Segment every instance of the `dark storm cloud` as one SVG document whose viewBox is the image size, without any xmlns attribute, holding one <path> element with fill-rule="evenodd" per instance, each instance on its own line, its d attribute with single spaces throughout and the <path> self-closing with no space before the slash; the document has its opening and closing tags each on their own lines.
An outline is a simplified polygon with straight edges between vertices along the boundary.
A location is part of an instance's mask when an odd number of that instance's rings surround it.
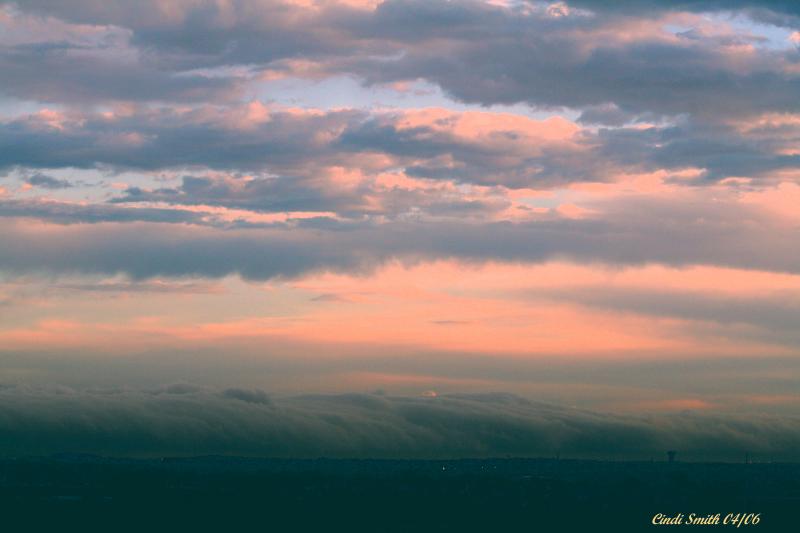
<svg viewBox="0 0 800 533">
<path fill-rule="evenodd" d="M 534 402 L 507 394 L 443 395 L 432 399 L 355 394 L 279 398 L 267 403 L 241 400 L 239 396 L 209 390 L 182 390 L 180 394 L 158 394 L 134 390 L 84 391 L 66 390 L 58 392 L 18 387 L 0 389 L 0 454 L 46 454 L 65 451 L 120 455 L 236 454 L 281 457 L 380 457 L 419 458 L 565 455 L 575 457 L 607 457 L 644 458 L 663 454 L 665 449 L 679 449 L 685 457 L 698 456 L 722 460 L 740 457 L 743 452 L 796 460 L 800 434 L 800 421 L 794 417 L 763 416 L 753 421 L 731 416 L 690 414 L 647 416 L 615 416 Z"/>
</svg>

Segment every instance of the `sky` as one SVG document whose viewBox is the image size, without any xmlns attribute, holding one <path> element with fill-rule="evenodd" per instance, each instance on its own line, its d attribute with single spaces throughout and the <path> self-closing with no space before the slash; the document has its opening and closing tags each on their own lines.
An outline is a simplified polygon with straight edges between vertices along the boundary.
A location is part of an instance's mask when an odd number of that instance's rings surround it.
<svg viewBox="0 0 800 533">
<path fill-rule="evenodd" d="M 655 453 L 667 441 L 702 458 L 729 457 L 745 450 L 797 459 L 800 420 L 800 8 L 794 1 L 643 1 L 243 0 L 0 0 L 0 410 L 1 453 L 17 453 L 47 439 L 41 453 L 69 448 L 119 454 L 198 453 L 424 456 L 565 452 L 601 456 Z"/>
</svg>

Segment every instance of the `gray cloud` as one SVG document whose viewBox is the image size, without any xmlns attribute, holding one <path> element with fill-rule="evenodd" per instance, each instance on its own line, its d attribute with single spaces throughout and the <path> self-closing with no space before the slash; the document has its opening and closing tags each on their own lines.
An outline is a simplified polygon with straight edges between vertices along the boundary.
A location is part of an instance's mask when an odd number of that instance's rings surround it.
<svg viewBox="0 0 800 533">
<path fill-rule="evenodd" d="M 37 173 L 25 178 L 25 182 L 31 185 L 48 189 L 61 189 L 70 188 L 73 186 L 71 182 L 67 180 L 54 178 L 45 174 Z"/>
<path fill-rule="evenodd" d="M 232 172 L 265 172 L 293 180 L 263 179 L 238 183 L 199 176 L 185 178 L 180 190 L 164 189 L 157 191 L 128 190 L 126 200 L 164 200 L 182 203 L 204 202 L 270 211 L 300 209 L 357 210 L 364 199 L 358 198 L 359 190 L 349 195 L 339 188 L 324 190 L 320 179 L 335 166 L 362 171 L 367 175 L 400 169 L 410 176 L 492 186 L 548 188 L 581 181 L 609 181 L 622 172 L 693 168 L 705 169 L 703 180 L 713 182 L 732 176 L 768 179 L 775 171 L 800 168 L 800 156 L 785 153 L 800 137 L 796 128 L 762 129 L 740 134 L 731 128 L 686 119 L 669 126 L 603 128 L 596 132 L 583 131 L 570 142 L 520 141 L 518 131 L 496 131 L 490 139 L 461 137 L 452 129 L 431 126 L 401 127 L 403 113 L 373 113 L 353 110 L 300 114 L 271 109 L 268 120 L 239 127 L 248 109 L 244 105 L 227 108 L 210 107 L 188 111 L 140 108 L 136 113 L 113 117 L 89 113 L 67 114 L 58 128 L 50 126 L 48 118 L 35 115 L 0 123 L 0 167 L 55 168 L 66 167 L 154 170 L 167 169 L 211 169 Z"/>
<path fill-rule="evenodd" d="M 266 126 L 257 127 L 253 130 L 241 130 L 226 124 L 230 110 L 207 108 L 184 113 L 168 109 L 156 110 L 143 109 L 133 115 L 109 118 L 96 114 L 68 115 L 63 129 L 53 128 L 37 116 L 26 117 L 3 123 L 0 129 L 0 146 L 3 150 L 0 166 L 55 167 L 92 168 L 102 166 L 143 169 L 198 166 L 220 169 L 259 169 L 268 166 L 280 170 L 324 147 L 313 133 L 325 132 L 346 126 L 349 121 L 364 116 L 357 112 L 332 112 L 320 116 L 296 117 L 287 113 L 276 113 Z M 318 155 L 318 159 L 336 156 L 327 151 Z"/>
<path fill-rule="evenodd" d="M 754 296 L 727 296 L 684 291 L 666 291 L 590 288 L 584 288 L 580 290 L 532 293 L 536 295 L 551 296 L 559 300 L 575 302 L 589 306 L 655 316 L 663 316 L 724 323 L 738 323 L 755 325 L 781 331 L 794 331 L 800 320 L 800 295 L 786 291 L 769 295 L 761 294 Z"/>
<path fill-rule="evenodd" d="M 17 383 L 41 386 L 58 383 L 77 389 L 101 387 L 138 388 L 167 394 L 169 390 L 185 390 L 188 382 L 200 387 L 251 391 L 268 390 L 279 396 L 319 390 L 322 383 L 327 390 L 344 391 L 353 389 L 341 380 L 343 376 L 362 376 L 364 390 L 380 386 L 396 394 L 416 394 L 432 389 L 444 393 L 501 390 L 560 404 L 643 414 L 649 409 L 680 410 L 693 403 L 720 412 L 734 412 L 753 417 L 780 413 L 796 415 L 800 400 L 795 393 L 800 371 L 798 357 L 762 355 L 725 357 L 711 350 L 683 351 L 679 360 L 671 350 L 635 350 L 595 353 L 590 357 L 580 353 L 531 353 L 529 357 L 450 351 L 442 352 L 422 347 L 315 343 L 261 335 L 251 341 L 230 338 L 203 342 L 181 341 L 178 346 L 133 354 L 109 353 L 105 350 L 59 348 L 19 352 L 0 350 L 0 361 L 6 385 Z M 398 377 L 386 383 L 385 376 Z M 163 386 L 163 382 L 171 382 L 178 385 Z"/>
<path fill-rule="evenodd" d="M 325 169 L 335 166 L 363 170 L 368 173 L 405 167 L 410 175 L 491 185 L 502 184 L 510 187 L 545 186 L 584 179 L 609 179 L 587 171 L 589 167 L 605 168 L 604 162 L 590 156 L 587 162 L 573 147 L 525 145 L 516 142 L 515 132 L 498 132 L 490 145 L 479 139 L 460 137 L 450 130 L 441 131 L 429 126 L 399 128 L 403 113 L 373 115 L 364 111 L 336 111 L 302 114 L 271 110 L 269 120 L 238 127 L 236 120 L 245 121 L 246 107 L 207 108 L 184 112 L 167 109 L 139 109 L 137 113 L 111 118 L 98 114 L 68 114 L 62 127 L 55 128 L 39 116 L 23 117 L 0 124 L 0 167 L 56 168 L 61 167 L 135 169 L 150 170 L 195 167 L 223 170 L 265 171 L 284 176 L 315 177 Z M 264 199 L 264 192 L 274 196 L 282 196 L 289 207 L 294 196 L 307 203 L 323 192 L 308 190 L 314 183 L 297 185 L 287 181 L 261 180 L 244 186 L 257 191 L 243 190 L 239 203 L 252 196 Z M 224 183 L 190 178 L 183 183 L 184 193 L 220 193 Z M 453 161 L 447 167 L 440 162 L 443 157 Z M 376 162 L 375 155 L 389 156 Z M 171 191 L 161 191 L 163 197 Z"/>
<path fill-rule="evenodd" d="M 7 454 L 44 454 L 63 451 L 98 453 L 108 455 L 181 455 L 230 454 L 287 457 L 468 457 L 565 455 L 569 457 L 589 457 L 638 459 L 662 455 L 665 449 L 679 449 L 685 458 L 697 457 L 722 460 L 738 459 L 744 451 L 785 460 L 796 459 L 800 435 L 800 421 L 793 417 L 764 416 L 756 420 L 744 420 L 734 416 L 697 414 L 634 416 L 609 415 L 534 402 L 506 394 L 466 395 L 439 395 L 436 399 L 354 394 L 288 397 L 267 402 L 242 401 L 241 396 L 212 390 L 182 390 L 180 394 L 155 394 L 138 390 L 74 391 L 51 392 L 13 386 L 0 390 L 0 452 Z"/>
<path fill-rule="evenodd" d="M 640 135 L 631 130 L 606 130 L 603 135 L 606 139 L 603 150 L 608 153 L 614 153 L 617 160 L 621 154 L 631 154 L 638 147 L 644 148 L 643 158 L 649 168 L 674 168 L 679 166 L 702 168 L 706 170 L 704 181 L 716 181 L 732 176 L 759 178 L 777 170 L 799 168 L 800 156 L 780 154 L 780 149 L 793 143 L 798 132 L 775 132 L 771 135 L 738 135 L 726 128 L 707 126 L 692 123 L 674 127 L 656 128 Z"/>
<path fill-rule="evenodd" d="M 113 203 L 165 202 L 171 204 L 220 206 L 268 213 L 302 211 L 334 212 L 342 217 L 359 218 L 369 214 L 392 218 L 410 214 L 457 218 L 486 217 L 509 206 L 510 202 L 499 198 L 464 200 L 460 195 L 430 187 L 409 190 L 395 187 L 379 187 L 367 181 L 354 188 L 343 188 L 312 177 L 250 177 L 246 179 L 238 177 L 183 176 L 180 187 L 146 190 L 136 187 L 128 188 L 122 196 L 112 199 Z"/>
<path fill-rule="evenodd" d="M 95 224 L 107 222 L 150 222 L 194 225 L 230 229 L 285 229 L 300 226 L 306 229 L 333 230 L 350 230 L 371 225 L 363 216 L 375 216 L 389 219 L 418 218 L 481 220 L 507 207 L 509 202 L 500 198 L 465 200 L 452 193 L 433 188 L 410 190 L 361 186 L 354 190 L 345 191 L 332 187 L 318 188 L 304 178 L 257 178 L 250 180 L 228 178 L 184 177 L 181 187 L 146 190 L 136 187 L 127 188 L 123 196 L 112 199 L 109 203 L 93 203 L 87 204 L 37 199 L 14 199 L 0 200 L 0 218 L 30 218 L 57 224 Z M 288 213 L 286 221 L 259 222 L 238 218 L 231 220 L 221 217 L 207 208 L 188 210 L 175 207 L 153 207 L 136 205 L 143 202 L 165 202 L 178 206 L 217 206 L 266 213 Z M 308 218 L 291 218 L 294 211 L 334 212 L 345 219 L 338 219 L 325 215 Z M 380 200 L 370 205 L 368 198 Z"/>
<path fill-rule="evenodd" d="M 139 223 L 57 227 L 47 232 L 28 231 L 24 225 L 10 222 L 0 236 L 0 244 L 7 253 L 0 256 L 0 269 L 10 273 L 40 272 L 113 274 L 124 273 L 138 279 L 159 276 L 221 276 L 237 273 L 247 278 L 292 277 L 319 270 L 365 272 L 393 258 L 408 262 L 450 258 L 480 262 L 490 260 L 537 262 L 561 258 L 626 265 L 655 262 L 671 265 L 703 264 L 799 273 L 800 259 L 796 253 L 798 236 L 794 228 L 759 211 L 723 201 L 711 203 L 685 197 L 679 202 L 638 199 L 617 201 L 602 206 L 603 216 L 577 220 L 550 218 L 527 222 L 410 221 L 342 223 L 320 219 L 298 220 L 292 226 L 257 229 L 219 229 L 177 225 Z"/>
<path fill-rule="evenodd" d="M 533 106 L 583 108 L 613 104 L 625 113 L 667 115 L 691 114 L 712 121 L 718 116 L 745 115 L 766 111 L 796 112 L 800 81 L 789 67 L 798 61 L 798 50 L 758 47 L 748 59 L 737 55 L 736 45 L 760 42 L 758 38 L 744 34 L 705 34 L 696 29 L 677 33 L 677 39 L 658 38 L 657 29 L 633 39 L 617 39 L 637 24 L 652 21 L 667 11 L 737 12 L 763 22 L 791 27 L 797 16 L 797 8 L 786 2 L 697 2 L 622 4 L 615 6 L 593 1 L 574 2 L 594 12 L 555 17 L 542 8 L 523 2 L 507 10 L 478 1 L 446 2 L 392 0 L 381 3 L 374 12 L 327 4 L 314 12 L 274 2 L 244 1 L 220 5 L 211 1 L 176 3 L 169 12 L 153 1 L 135 12 L 124 2 L 112 2 L 102 7 L 85 0 L 57 3 L 33 1 L 17 5 L 26 12 L 50 14 L 75 23 L 120 25 L 131 32 L 129 45 L 141 59 L 130 69 L 88 60 L 55 62 L 51 52 L 34 55 L 23 49 L 6 50 L 4 70 L 16 72 L 6 90 L 32 98 L 70 101 L 87 97 L 161 100 L 215 94 L 219 99 L 234 80 L 230 74 L 212 77 L 197 75 L 197 69 L 227 67 L 287 70 L 286 60 L 304 60 L 317 64 L 316 73 L 357 75 L 367 84 L 420 79 L 434 83 L 459 100 L 477 104 L 527 103 Z M 49 86 L 37 73 L 48 72 Z"/>
<path fill-rule="evenodd" d="M 271 397 L 263 391 L 258 389 L 229 388 L 224 390 L 222 393 L 225 397 L 239 400 L 244 402 L 268 405 L 272 403 Z"/>
<path fill-rule="evenodd" d="M 153 293 L 177 293 L 198 294 L 218 292 L 220 288 L 212 282 L 196 281 L 188 281 L 172 282 L 160 280 L 134 282 L 128 281 L 96 281 L 92 283 L 53 283 L 48 286 L 54 291 L 65 290 L 70 291 L 116 293 L 132 293 L 136 292 Z"/>
<path fill-rule="evenodd" d="M 134 222 L 139 221 L 173 223 L 200 223 L 204 220 L 202 214 L 179 209 L 143 207 L 133 208 L 104 204 L 93 204 L 85 205 L 62 202 L 35 200 L 12 200 L 0 200 L 0 217 L 10 218 L 19 217 L 35 218 L 59 224 L 66 224 L 112 222 Z"/>
<path fill-rule="evenodd" d="M 4 81 L 0 93 L 24 100 L 78 104 L 92 104 L 103 101 L 185 101 L 194 102 L 211 100 L 228 101 L 240 94 L 241 79 L 237 77 L 213 77 L 190 73 L 164 71 L 142 63 L 128 61 L 126 57 L 95 55 L 70 45 L 49 46 L 45 45 L 18 45 L 14 46 L 0 46 L 0 68 L 4 73 Z"/>
<path fill-rule="evenodd" d="M 686 39 L 680 44 L 643 40 L 629 44 L 593 43 L 590 55 L 579 52 L 586 45 L 580 37 L 555 31 L 539 31 L 535 24 L 523 27 L 508 21 L 494 30 L 488 42 L 482 39 L 457 41 L 447 55 L 429 46 L 408 47 L 400 59 L 392 61 L 355 58 L 347 63 L 369 83 L 384 83 L 398 80 L 423 78 L 440 86 L 451 96 L 461 101 L 486 105 L 524 103 L 534 106 L 582 108 L 610 103 L 629 113 L 653 113 L 671 116 L 689 113 L 711 121 L 716 117 L 749 114 L 770 110 L 790 112 L 798 110 L 796 98 L 800 84 L 796 76 L 784 72 L 781 62 L 794 63 L 796 52 L 761 52 L 761 64 L 739 73 L 727 67 L 726 52 L 712 43 Z M 768 85 L 772 92 L 764 99 L 762 89 Z"/>
<path fill-rule="evenodd" d="M 665 2 L 658 0 L 623 0 L 609 3 L 602 0 L 573 0 L 568 4 L 601 12 L 639 15 L 649 13 L 655 13 L 668 11 L 711 12 L 728 12 L 743 11 L 749 14 L 764 14 L 770 11 L 776 18 L 780 16 L 799 17 L 800 13 L 797 3 L 790 0 L 681 0 Z M 785 18 L 783 22 L 791 22 Z"/>
<path fill-rule="evenodd" d="M 636 316 L 667 317 L 680 319 L 693 323 L 687 326 L 694 336 L 714 338 L 724 337 L 763 342 L 772 345 L 783 345 L 793 348 L 800 347 L 800 335 L 797 331 L 797 325 L 800 321 L 800 294 L 790 291 L 752 295 L 729 296 L 677 289 L 667 290 L 649 290 L 622 288 L 583 287 L 579 289 L 538 290 L 508 294 L 513 298 L 529 298 L 562 303 L 569 302 L 604 310 L 632 314 Z M 745 326 L 732 329 L 728 326 Z"/>
<path fill-rule="evenodd" d="M 362 195 L 370 191 L 366 186 L 354 191 L 331 188 L 325 189 L 317 182 L 302 178 L 278 178 L 274 177 L 246 179 L 230 177 L 219 178 L 200 176 L 183 176 L 180 187 L 149 190 L 133 187 L 126 190 L 123 196 L 113 199 L 115 203 L 161 202 L 190 205 L 200 204 L 250 210 L 258 212 L 317 211 L 331 211 L 345 213 L 369 211 Z"/>
</svg>

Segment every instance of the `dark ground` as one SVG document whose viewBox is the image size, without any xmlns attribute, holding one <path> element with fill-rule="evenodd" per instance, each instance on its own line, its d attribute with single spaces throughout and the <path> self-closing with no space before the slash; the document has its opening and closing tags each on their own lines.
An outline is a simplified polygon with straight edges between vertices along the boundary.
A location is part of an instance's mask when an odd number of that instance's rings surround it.
<svg viewBox="0 0 800 533">
<path fill-rule="evenodd" d="M 549 459 L 499 459 L 442 461 L 245 459 L 221 457 L 135 460 L 66 455 L 46 458 L 0 459 L 0 531 L 239 531 L 279 532 L 314 531 L 426 532 L 431 531 L 677 531 L 800 531 L 800 464 L 759 463 L 755 464 L 578 461 Z M 654 514 L 699 514 L 760 513 L 759 525 L 651 526 Z"/>
</svg>

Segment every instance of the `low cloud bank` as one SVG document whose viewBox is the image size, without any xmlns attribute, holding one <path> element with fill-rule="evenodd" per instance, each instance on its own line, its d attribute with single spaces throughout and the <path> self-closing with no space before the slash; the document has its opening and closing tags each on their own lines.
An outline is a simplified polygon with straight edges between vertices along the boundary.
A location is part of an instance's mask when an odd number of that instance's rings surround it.
<svg viewBox="0 0 800 533">
<path fill-rule="evenodd" d="M 531 401 L 509 394 L 441 395 L 434 397 L 395 397 L 376 394 L 310 395 L 290 397 L 272 397 L 258 389 L 213 389 L 181 384 L 146 390 L 118 389 L 78 391 L 66 388 L 34 388 L 18 386 L 0 388 L 0 455 L 38 455 L 65 452 L 93 453 L 114 456 L 200 455 L 217 454 L 283 457 L 439 458 L 518 456 L 552 456 L 625 460 L 662 458 L 666 450 L 677 449 L 686 460 L 741 460 L 745 452 L 763 460 L 800 461 L 800 418 L 785 416 L 744 417 L 688 413 L 667 415 L 623 416 L 590 412 Z"/>
</svg>

